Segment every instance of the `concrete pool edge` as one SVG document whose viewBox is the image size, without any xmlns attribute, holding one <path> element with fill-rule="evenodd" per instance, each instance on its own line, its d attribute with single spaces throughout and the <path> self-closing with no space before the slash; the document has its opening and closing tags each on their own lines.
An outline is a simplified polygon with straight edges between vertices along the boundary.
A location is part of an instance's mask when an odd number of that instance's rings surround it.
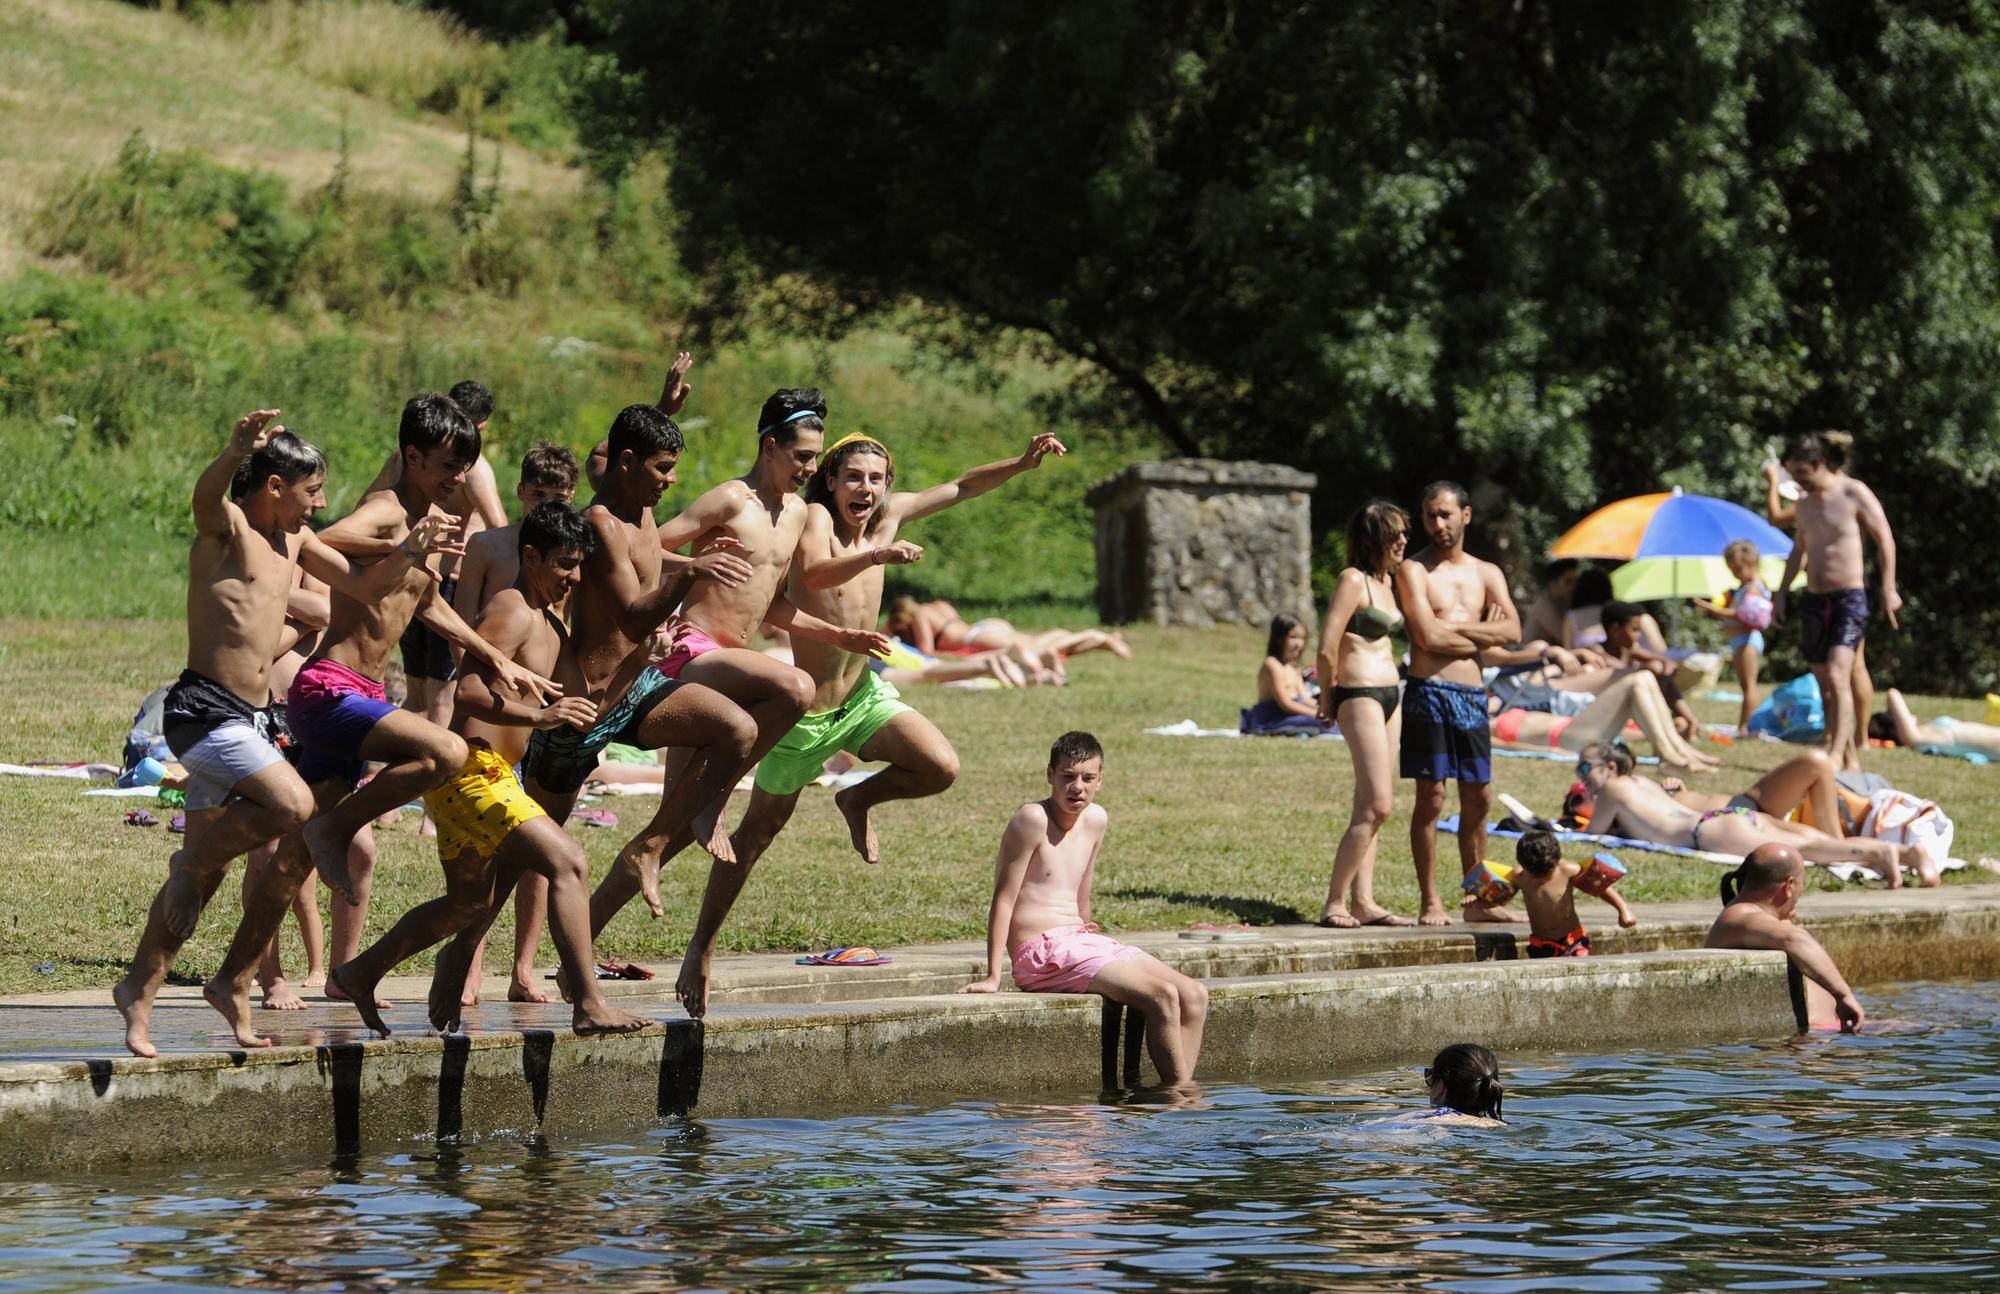
<svg viewBox="0 0 2000 1294">
<path fill-rule="evenodd" d="M 766 1116 L 1098 1088 L 1107 1015 L 1096 997 L 1012 994 L 932 996 L 721 1010 L 705 1024 L 677 1020 L 625 1038 L 579 1038 L 565 1030 L 533 1030 L 111 1060 L 28 1062 L 0 1066 L 0 1167 L 15 1171 L 299 1154 L 373 1152 L 445 1139 L 541 1129 L 552 1136 L 639 1128 L 686 1112 L 709 1117 Z M 1454 964 L 1218 979 L 1211 983 L 1212 1012 L 1202 1074 L 1217 1080 L 1407 1058 L 1419 1064 L 1439 1045 L 1469 1037 L 1497 1047 L 1552 1049 L 1785 1038 L 1795 1030 L 1785 958 L 1777 953 L 1677 949 L 1587 960 Z"/>
</svg>

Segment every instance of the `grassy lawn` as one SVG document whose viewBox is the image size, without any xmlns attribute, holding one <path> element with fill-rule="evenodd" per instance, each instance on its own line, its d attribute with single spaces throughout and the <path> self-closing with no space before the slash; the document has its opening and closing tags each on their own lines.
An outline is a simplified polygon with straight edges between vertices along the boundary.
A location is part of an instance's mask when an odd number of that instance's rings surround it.
<svg viewBox="0 0 2000 1294">
<path fill-rule="evenodd" d="M 1192 631 L 1139 628 L 1130 634 L 1140 658 L 1129 666 L 1101 653 L 1076 659 L 1068 688 L 996 693 L 927 689 L 913 698 L 961 750 L 964 773 L 945 797 L 880 810 L 885 861 L 871 869 L 852 854 L 828 793 L 809 789 L 790 828 L 761 864 L 723 938 L 729 950 L 797 949 L 854 943 L 888 944 L 982 935 L 996 837 L 1011 809 L 1039 792 L 1048 741 L 1068 727 L 1093 729 L 1108 748 L 1107 804 L 1114 825 L 1100 869 L 1094 914 L 1111 929 L 1168 928 L 1203 920 L 1263 923 L 1309 920 L 1318 914 L 1335 840 L 1346 819 L 1353 781 L 1345 748 L 1336 742 L 1191 740 L 1145 736 L 1141 728 L 1191 717 L 1205 726 L 1232 725 L 1251 688 L 1262 635 L 1247 629 Z M 0 919 L 0 992 L 109 984 L 122 969 L 171 847 L 165 832 L 121 825 L 129 800 L 83 798 L 75 785 L 0 778 L 8 894 Z M 0 760 L 87 758 L 113 761 L 139 698 L 180 668 L 183 631 L 171 621 L 0 621 Z M 1894 751 L 1877 753 L 1872 767 L 1946 806 L 1959 825 L 1957 853 L 1974 858 L 2000 844 L 1996 770 Z M 701 890 L 706 858 L 688 853 L 663 876 L 668 916 L 655 924 L 636 903 L 608 928 L 603 948 L 634 959 L 667 959 L 683 947 Z M 401 827 L 380 832 L 381 871 L 369 927 L 378 931 L 411 904 L 438 892 L 439 870 L 410 813 Z M 1711 896 L 1717 867 L 1633 854 L 1625 890 L 1643 914 L 1646 901 Z M 1537 807 L 1554 808 L 1573 775 L 1564 763 L 1499 760 L 1499 786 Z M 176 969 L 205 977 L 218 963 L 240 908 L 226 885 Z M 1399 910 L 1414 911 L 1415 889 L 1402 822 L 1383 834 L 1377 894 Z M 634 797 L 606 802 L 626 819 L 620 830 L 577 828 L 599 876 L 652 802 Z M 1717 748 L 1726 766 L 1710 785 L 1738 789 L 1786 753 L 1782 747 L 1748 744 Z M 1979 717 L 1977 702 L 1920 699 L 1918 712 Z"/>
</svg>

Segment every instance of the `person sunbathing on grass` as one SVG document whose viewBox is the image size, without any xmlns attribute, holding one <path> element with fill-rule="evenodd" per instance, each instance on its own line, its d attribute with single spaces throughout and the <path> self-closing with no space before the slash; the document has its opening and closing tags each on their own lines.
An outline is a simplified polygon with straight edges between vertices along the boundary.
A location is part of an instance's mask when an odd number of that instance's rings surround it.
<svg viewBox="0 0 2000 1294">
<path fill-rule="evenodd" d="M 1814 1028 L 1838 1027 L 1845 1032 L 1858 1032 L 1866 1014 L 1824 946 L 1793 920 L 1804 885 L 1804 860 L 1798 850 L 1785 844 L 1765 843 L 1749 851 L 1735 871 L 1721 879 L 1720 894 L 1724 908 L 1711 927 L 1704 944 L 1707 948 L 1776 950 L 1785 952 L 1804 979 L 1808 1026 Z"/>
<path fill-rule="evenodd" d="M 1977 755 L 2000 761 L 2000 726 L 1942 716 L 1928 723 L 1919 723 L 1900 692 L 1892 688 L 1886 692 L 1886 710 L 1868 721 L 1867 736 L 1912 749 L 1932 747 L 1955 756 Z"/>
<path fill-rule="evenodd" d="M 702 905 L 675 992 L 695 1019 L 706 1013 L 710 961 L 719 931 L 755 864 L 790 820 L 803 788 L 819 778 L 830 757 L 843 753 L 890 765 L 834 796 L 856 852 L 871 865 L 881 854 L 870 812 L 885 802 L 943 794 L 960 770 L 957 754 L 935 724 L 901 701 L 894 686 L 869 668 L 869 657 L 795 634 L 792 651 L 816 687 L 810 710 L 760 761 L 749 806 L 731 839 L 735 863 L 711 865 Z M 955 480 L 920 491 L 895 491 L 895 467 L 888 448 L 870 436 L 852 435 L 832 447 L 805 491 L 807 519 L 787 581 L 787 597 L 794 605 L 836 625 L 859 631 L 877 622 L 887 566 L 920 561 L 923 549 L 899 537 L 906 526 L 990 491 L 1039 466 L 1046 455 L 1068 452 L 1052 433 L 1042 433 L 1018 457 L 974 467 Z"/>
<path fill-rule="evenodd" d="M 1513 708 L 1500 710 L 1491 716 L 1490 725 L 1494 740 L 1506 745 L 1534 749 L 1563 749 L 1578 752 L 1593 743 L 1619 736 L 1629 722 L 1636 722 L 1663 762 L 1690 772 L 1710 772 L 1721 766 L 1718 760 L 1694 748 L 1679 734 L 1655 675 L 1643 670 L 1628 670 L 1611 679 L 1582 711 L 1572 716 Z M 1501 704 L 1497 698 L 1489 702 L 1489 708 Z"/>
<path fill-rule="evenodd" d="M 1791 823 L 1741 803 L 1697 811 L 1652 782 L 1632 775 L 1635 764 L 1631 751 L 1618 742 L 1598 743 L 1585 748 L 1577 769 L 1593 801 L 1589 828 L 1593 834 L 1625 837 L 1689 849 L 1740 855 L 1766 844 L 1788 845 L 1813 862 L 1857 862 L 1879 874 L 1892 889 L 1903 885 L 1899 864 L 1917 872 L 1926 887 L 1939 884 L 1940 871 L 1922 847 L 1864 838 L 1837 839 L 1815 829 Z"/>
<path fill-rule="evenodd" d="M 324 506 L 325 459 L 317 448 L 275 424 L 277 409 L 259 409 L 238 420 L 224 449 L 199 475 L 192 494 L 195 536 L 189 555 L 187 668 L 169 691 L 163 709 L 164 734 L 176 757 L 188 768 L 186 835 L 153 902 L 130 968 L 111 995 L 124 1020 L 126 1047 L 141 1058 L 158 1054 L 149 1036 L 153 1003 L 178 950 L 189 940 L 231 861 L 265 842 L 298 831 L 313 811 L 313 794 L 278 746 L 288 735 L 271 702 L 270 670 L 282 647 L 295 569 L 301 567 L 349 599 L 371 602 L 410 579 L 412 567 L 428 555 L 453 547 L 455 529 L 442 518 L 429 520 L 403 538 L 406 546 L 362 575 L 307 527 L 310 517 Z M 224 1017 L 241 1047 L 269 1046 L 253 1027 L 248 985 L 305 873 L 303 866 L 284 879 L 273 865 L 246 900 L 244 915 L 222 969 L 203 987 L 206 1000 Z"/>
<path fill-rule="evenodd" d="M 1057 683 L 1064 679 L 1066 658 L 1092 650 L 1106 650 L 1124 660 L 1132 659 L 1133 652 L 1121 633 L 1102 629 L 1075 630 L 1056 628 L 1034 631 L 1020 629 L 1002 617 L 986 617 L 968 624 L 948 600 L 923 602 L 904 596 L 890 603 L 884 630 L 927 654 L 989 650 L 1006 651 L 1033 674 L 1050 674 Z"/>
<path fill-rule="evenodd" d="M 391 1030 L 375 1004 L 378 982 L 397 965 L 423 949 L 480 923 L 523 872 L 533 871 L 547 880 L 554 937 L 578 1034 L 632 1032 L 649 1022 L 610 1006 L 599 990 L 590 957 L 588 864 L 580 845 L 523 790 L 512 769 L 526 752 L 528 731 L 565 725 L 587 731 L 598 719 L 556 609 L 581 579 L 585 555 L 596 543 L 592 529 L 566 503 L 550 502 L 532 511 L 518 527 L 519 567 L 513 585 L 495 595 L 479 618 L 478 633 L 496 652 L 536 676 L 555 678 L 565 695 L 543 705 L 501 682 L 471 653 L 456 686 L 451 730 L 465 742 L 468 754 L 452 779 L 425 796 L 437 828 L 438 854 L 446 876 L 446 895 L 414 907 L 372 946 L 331 974 L 372 1030 L 386 1037 Z M 437 959 L 428 1006 L 430 1024 L 442 1033 L 459 1027 L 463 990 L 473 945 L 455 942 Z"/>
</svg>

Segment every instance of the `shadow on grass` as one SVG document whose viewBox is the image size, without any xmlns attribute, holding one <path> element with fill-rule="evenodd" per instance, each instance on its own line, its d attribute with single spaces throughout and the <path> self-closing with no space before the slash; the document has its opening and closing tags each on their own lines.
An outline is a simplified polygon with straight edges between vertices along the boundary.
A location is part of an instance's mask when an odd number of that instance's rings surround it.
<svg viewBox="0 0 2000 1294">
<path fill-rule="evenodd" d="M 1149 899 L 1181 905 L 1219 909 L 1249 925 L 1302 924 L 1311 920 L 1294 907 L 1245 896 L 1189 893 L 1185 891 L 1144 888 L 1120 888 L 1101 891 L 1107 897 L 1125 899 Z"/>
</svg>

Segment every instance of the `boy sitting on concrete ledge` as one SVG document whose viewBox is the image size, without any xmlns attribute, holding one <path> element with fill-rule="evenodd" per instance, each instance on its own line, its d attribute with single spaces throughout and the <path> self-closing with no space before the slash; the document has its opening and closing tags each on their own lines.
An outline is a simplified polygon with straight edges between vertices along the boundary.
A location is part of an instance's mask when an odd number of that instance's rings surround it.
<svg viewBox="0 0 2000 1294">
<path fill-rule="evenodd" d="M 1102 783 L 1103 751 L 1089 733 L 1071 731 L 1060 736 L 1052 747 L 1047 773 L 1051 796 L 1016 810 L 1004 833 L 998 856 L 994 894 L 989 915 L 987 976 L 960 989 L 968 994 L 999 991 L 1002 954 L 1010 956 L 1016 985 L 1029 992 L 1093 993 L 1137 1009 L 1144 1019 L 1147 1048 L 1164 1083 L 1177 1085 L 1193 1078 L 1207 1016 L 1208 994 L 1204 985 L 1147 953 L 1106 936 L 1089 919 L 1093 868 L 1109 817 L 1094 801 Z"/>
</svg>

